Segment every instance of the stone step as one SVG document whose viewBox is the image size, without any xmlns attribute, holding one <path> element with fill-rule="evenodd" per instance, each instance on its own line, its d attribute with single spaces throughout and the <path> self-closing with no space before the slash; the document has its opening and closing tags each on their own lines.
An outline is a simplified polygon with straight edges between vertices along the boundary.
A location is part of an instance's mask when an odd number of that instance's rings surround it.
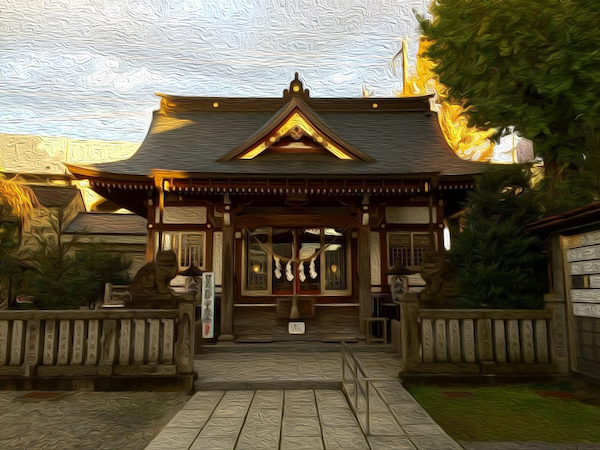
<svg viewBox="0 0 600 450">
<path fill-rule="evenodd" d="M 205 381 L 196 381 L 194 384 L 194 391 L 211 390 L 244 390 L 248 389 L 252 390 L 269 389 L 286 390 L 309 389 L 334 389 L 339 390 L 342 386 L 342 380 L 307 380 L 302 380 L 243 380 L 245 381 L 233 380 Z"/>
</svg>

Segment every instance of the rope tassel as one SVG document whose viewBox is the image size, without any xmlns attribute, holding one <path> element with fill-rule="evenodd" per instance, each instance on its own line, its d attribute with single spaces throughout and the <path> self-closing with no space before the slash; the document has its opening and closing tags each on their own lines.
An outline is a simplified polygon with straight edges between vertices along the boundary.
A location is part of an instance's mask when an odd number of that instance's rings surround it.
<svg viewBox="0 0 600 450">
<path fill-rule="evenodd" d="M 274 273 L 277 279 L 280 279 L 282 275 L 280 257 L 273 255 L 276 267 Z"/>
<path fill-rule="evenodd" d="M 286 265 L 286 277 L 287 281 L 292 281 L 294 278 L 294 276 L 292 272 L 292 262 L 290 259 Z"/>
</svg>

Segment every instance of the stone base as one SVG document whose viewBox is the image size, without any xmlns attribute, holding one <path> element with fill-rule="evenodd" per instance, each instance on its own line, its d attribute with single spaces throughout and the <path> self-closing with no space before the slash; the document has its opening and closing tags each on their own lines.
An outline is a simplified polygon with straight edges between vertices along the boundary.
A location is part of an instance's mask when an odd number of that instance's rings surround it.
<svg viewBox="0 0 600 450">
<path fill-rule="evenodd" d="M 232 334 L 221 334 L 218 338 L 219 341 L 231 341 L 235 340 L 235 336 Z"/>
</svg>

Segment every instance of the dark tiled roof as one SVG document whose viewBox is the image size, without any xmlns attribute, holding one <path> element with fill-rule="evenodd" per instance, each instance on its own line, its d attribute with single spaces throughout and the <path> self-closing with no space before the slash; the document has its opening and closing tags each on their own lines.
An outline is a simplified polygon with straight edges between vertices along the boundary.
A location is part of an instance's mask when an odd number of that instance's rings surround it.
<svg viewBox="0 0 600 450">
<path fill-rule="evenodd" d="M 435 112 L 430 111 L 428 97 L 407 98 L 317 99 L 303 98 L 313 114 L 335 134 L 361 152 L 372 158 L 373 162 L 340 160 L 334 157 L 307 155 L 275 154 L 261 154 L 250 160 L 217 161 L 222 157 L 249 140 L 286 106 L 289 98 L 271 99 L 195 98 L 163 96 L 162 109 L 155 113 L 149 133 L 136 153 L 129 160 L 95 165 L 96 170 L 116 174 L 147 175 L 154 169 L 221 175 L 363 175 L 370 176 L 404 174 L 439 173 L 443 175 L 463 175 L 485 171 L 485 164 L 461 160 L 449 148 L 441 132 Z"/>
<path fill-rule="evenodd" d="M 43 207 L 59 207 L 66 206 L 78 195 L 79 191 L 76 187 L 64 186 L 61 187 L 57 186 L 30 186 L 39 202 Z"/>
<path fill-rule="evenodd" d="M 82 233 L 89 234 L 104 234 L 127 235 L 147 235 L 147 230 L 146 228 L 147 220 L 144 218 L 135 214 L 96 213 L 79 213 L 69 224 L 64 232 L 68 234 Z"/>
<path fill-rule="evenodd" d="M 531 232 L 539 232 L 552 233 L 558 231 L 566 231 L 578 228 L 598 222 L 600 219 L 600 202 L 596 202 L 585 206 L 577 208 L 555 215 L 546 217 L 531 223 L 527 226 L 526 231 Z"/>
</svg>

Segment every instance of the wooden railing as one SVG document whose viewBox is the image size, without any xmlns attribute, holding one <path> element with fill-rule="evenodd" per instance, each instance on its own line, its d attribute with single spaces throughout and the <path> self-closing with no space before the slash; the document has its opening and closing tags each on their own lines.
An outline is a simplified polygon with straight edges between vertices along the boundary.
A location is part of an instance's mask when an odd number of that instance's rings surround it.
<svg viewBox="0 0 600 450">
<path fill-rule="evenodd" d="M 559 332 L 551 306 L 543 310 L 481 310 L 449 309 L 420 309 L 415 296 L 408 295 L 402 303 L 402 352 L 405 373 L 436 374 L 504 374 L 557 373 L 562 372 L 555 356 L 561 346 Z"/>
<path fill-rule="evenodd" d="M 194 347 L 194 304 L 182 302 L 177 309 L 163 310 L 54 311 L 0 311 L 0 376 L 21 378 L 76 377 L 82 378 L 125 377 L 191 376 L 194 372 L 193 363 Z"/>
</svg>

